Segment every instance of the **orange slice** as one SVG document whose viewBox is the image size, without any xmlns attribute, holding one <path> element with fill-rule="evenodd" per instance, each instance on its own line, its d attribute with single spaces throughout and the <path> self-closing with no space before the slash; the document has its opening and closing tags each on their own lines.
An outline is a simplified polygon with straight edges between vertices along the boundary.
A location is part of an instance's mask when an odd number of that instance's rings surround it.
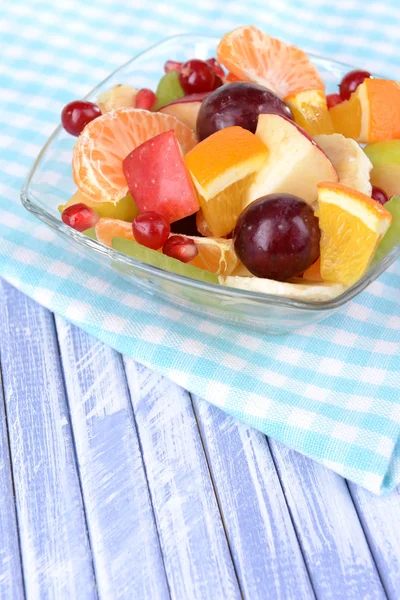
<svg viewBox="0 0 400 600">
<path fill-rule="evenodd" d="M 268 88 L 284 99 L 299 92 L 310 90 L 324 90 L 324 84 L 316 68 L 310 61 L 306 53 L 295 46 L 287 44 L 264 33 L 252 25 L 240 27 L 225 35 L 221 40 L 217 49 L 218 60 L 234 75 L 241 80 L 248 81 L 262 85 Z"/>
<path fill-rule="evenodd" d="M 305 280 L 309 281 L 322 282 L 323 280 L 321 276 L 320 267 L 320 257 L 319 257 L 316 262 L 311 265 L 303 274 L 302 276 Z"/>
<path fill-rule="evenodd" d="M 218 275 L 230 275 L 236 268 L 239 262 L 234 250 L 233 240 L 220 238 L 204 238 L 191 236 L 187 236 L 194 240 L 198 249 L 199 253 L 190 263 L 192 265 Z"/>
<path fill-rule="evenodd" d="M 238 126 L 233 126 L 219 130 L 195 146 L 185 157 L 186 164 L 192 176 L 194 184 L 199 195 L 199 202 L 207 224 L 214 237 L 225 236 L 232 231 L 244 206 L 246 191 L 253 181 L 254 175 L 264 164 L 268 155 L 268 150 L 264 143 L 252 133 Z"/>
<path fill-rule="evenodd" d="M 353 189 L 338 183 L 325 183 L 318 184 L 319 218 L 319 223 L 321 231 L 321 276 L 324 281 L 353 285 L 365 273 L 374 255 L 377 246 L 390 225 L 392 218 L 391 214 L 381 205 L 371 198 Z"/>
<path fill-rule="evenodd" d="M 296 123 L 302 127 L 312 136 L 320 134 L 330 134 L 334 132 L 333 124 L 328 110 L 325 93 L 321 90 L 308 90 L 288 96 L 285 101 L 291 109 Z"/>
<path fill-rule="evenodd" d="M 193 131 L 173 116 L 156 112 L 152 113 L 146 110 L 130 108 L 122 108 L 105 113 L 88 124 L 79 137 L 74 148 L 72 166 L 74 180 L 80 192 L 94 203 L 111 202 L 115 204 L 128 193 L 128 188 L 122 167 L 122 161 L 131 151 L 144 142 L 158 134 L 170 130 L 174 130 L 184 154 L 195 146 L 197 140 Z"/>
<path fill-rule="evenodd" d="M 132 229 L 132 223 L 112 218 L 100 218 L 95 227 L 96 235 L 97 240 L 106 245 L 112 248 L 112 239 L 115 237 L 123 238 L 128 240 L 135 241 Z"/>
<path fill-rule="evenodd" d="M 400 138 L 400 83 L 390 80 L 367 78 L 356 90 L 349 99 L 329 109 L 335 132 L 341 133 L 345 136 L 353 138 L 362 143 L 375 142 Z"/>
</svg>

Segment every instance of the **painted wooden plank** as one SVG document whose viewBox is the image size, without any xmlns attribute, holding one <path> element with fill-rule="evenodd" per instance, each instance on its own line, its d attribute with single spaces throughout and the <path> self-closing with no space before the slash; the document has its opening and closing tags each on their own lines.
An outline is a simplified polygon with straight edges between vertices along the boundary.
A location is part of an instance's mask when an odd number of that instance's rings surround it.
<svg viewBox="0 0 400 600">
<path fill-rule="evenodd" d="M 270 445 L 283 487 L 287 501 L 312 581 L 317 598 L 338 598 L 342 600 L 379 599 L 386 598 L 373 558 L 371 554 L 345 480 L 338 475 L 306 457 L 295 452 L 275 441 L 269 440 Z"/>
<path fill-rule="evenodd" d="M 171 595 L 176 600 L 228 599 L 233 600 L 240 598 L 240 592 L 221 519 L 189 394 L 174 384 L 128 358 L 124 358 L 125 367 L 152 498 Z"/>
<path fill-rule="evenodd" d="M 314 595 L 272 457 L 265 436 L 228 416 L 203 400 L 193 396 L 193 401 L 224 521 L 243 595 L 250 600 L 295 598 L 299 600 L 310 600 Z"/>
<path fill-rule="evenodd" d="M 398 600 L 400 596 L 400 537 L 399 533 L 400 525 L 400 487 L 385 497 L 378 497 L 363 489 L 353 484 L 348 484 L 361 522 L 382 581 L 388 596 L 391 600 Z"/>
<path fill-rule="evenodd" d="M 100 598 L 111 599 L 154 598 L 158 600 L 169 598 L 168 586 L 137 435 L 121 357 L 110 348 L 60 318 L 56 317 L 56 321 L 69 405 L 93 555 L 98 589 Z"/>
<path fill-rule="evenodd" d="M 21 548 L 26 596 L 31 600 L 50 598 L 61 600 L 72 598 L 83 600 L 95 598 L 96 592 L 93 568 L 77 471 L 53 319 L 51 314 L 7 284 L 0 283 L 3 302 L 0 324 L 0 340 L 4 387 Z"/>
<path fill-rule="evenodd" d="M 17 526 L 11 467 L 6 427 L 6 420 L 5 407 L 2 386 L 2 382 L 0 382 L 0 597 L 9 600 L 20 600 L 24 595 Z"/>
</svg>

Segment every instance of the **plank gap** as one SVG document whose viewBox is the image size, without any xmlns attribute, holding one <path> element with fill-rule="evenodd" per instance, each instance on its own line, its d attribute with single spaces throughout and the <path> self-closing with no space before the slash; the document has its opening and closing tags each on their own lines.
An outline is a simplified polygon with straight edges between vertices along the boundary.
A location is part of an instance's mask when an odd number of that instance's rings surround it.
<svg viewBox="0 0 400 600">
<path fill-rule="evenodd" d="M 206 448 L 201 429 L 198 416 L 193 399 L 192 393 L 188 391 L 191 402 L 192 408 L 196 422 L 199 435 L 204 454 L 207 467 L 209 473 L 210 479 L 221 520 L 227 542 L 227 544 L 235 575 L 237 579 L 239 592 L 243 600 L 245 599 L 240 580 L 234 559 L 230 541 L 226 525 L 225 519 L 217 489 L 211 467 L 208 453 Z"/>
<path fill-rule="evenodd" d="M 8 449 L 11 483 L 13 498 L 13 503 L 14 511 L 13 511 L 15 522 L 20 568 L 20 575 L 22 586 L 23 597 L 26 598 L 26 592 L 24 572 L 24 567 L 21 543 L 21 538 L 18 517 L 18 512 L 16 500 L 16 495 L 13 468 L 13 462 L 10 437 L 8 428 L 7 405 L 6 406 L 4 385 L 2 373 L 1 358 L 1 348 L 0 351 L 0 389 L 2 398 L 1 399 L 3 406 L 5 421 L 5 437 Z"/>
</svg>

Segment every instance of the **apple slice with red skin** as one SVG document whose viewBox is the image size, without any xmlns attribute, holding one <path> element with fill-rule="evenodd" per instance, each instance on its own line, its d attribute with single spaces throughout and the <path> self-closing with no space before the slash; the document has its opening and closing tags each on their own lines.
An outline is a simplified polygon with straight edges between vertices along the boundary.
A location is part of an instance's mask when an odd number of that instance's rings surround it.
<svg viewBox="0 0 400 600">
<path fill-rule="evenodd" d="M 133 150 L 123 161 L 123 171 L 130 191 L 136 202 L 139 212 L 154 211 L 161 214 L 171 223 L 193 214 L 199 210 L 199 205 L 194 187 L 183 158 L 182 152 L 176 137 L 175 132 L 171 130 L 160 134 L 148 140 Z"/>
<path fill-rule="evenodd" d="M 195 131 L 198 113 L 202 102 L 211 92 L 202 92 L 204 93 L 191 94 L 175 100 L 160 108 L 157 110 L 160 112 L 171 115 L 175 117 Z"/>
<path fill-rule="evenodd" d="M 275 114 L 259 114 L 256 134 L 265 144 L 270 151 L 265 165 L 257 174 L 253 183 L 248 190 L 247 205 L 263 196 L 274 193 L 285 193 L 297 195 L 311 205 L 315 205 L 318 197 L 317 184 L 321 182 L 338 182 L 338 174 L 328 157 L 325 153 L 304 129 L 291 120 L 281 115 Z"/>
</svg>

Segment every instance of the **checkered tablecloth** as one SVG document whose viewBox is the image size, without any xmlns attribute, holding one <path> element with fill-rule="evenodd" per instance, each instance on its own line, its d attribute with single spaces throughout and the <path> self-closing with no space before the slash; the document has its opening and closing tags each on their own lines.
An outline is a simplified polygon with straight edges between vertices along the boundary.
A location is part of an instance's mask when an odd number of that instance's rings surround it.
<svg viewBox="0 0 400 600">
<path fill-rule="evenodd" d="M 0 4 L 0 207 L 1 213 L 0 274 L 22 291 L 116 349 L 135 358 L 249 424 L 317 460 L 376 493 L 392 489 L 400 480 L 400 264 L 396 264 L 354 301 L 322 323 L 283 337 L 268 337 L 208 321 L 142 295 L 116 275 L 69 250 L 55 234 L 31 216 L 20 206 L 19 193 L 24 177 L 47 137 L 57 125 L 63 104 L 85 94 L 115 68 L 152 43 L 176 33 L 188 32 L 221 34 L 236 26 L 251 22 L 269 32 L 312 51 L 400 79 L 399 45 L 400 13 L 396 0 L 383 3 L 354 0 L 327 0 L 266 2 L 227 2 L 208 0 L 193 5 L 183 0 L 123 1 L 101 0 L 83 3 L 76 0 L 16 0 Z"/>
</svg>

